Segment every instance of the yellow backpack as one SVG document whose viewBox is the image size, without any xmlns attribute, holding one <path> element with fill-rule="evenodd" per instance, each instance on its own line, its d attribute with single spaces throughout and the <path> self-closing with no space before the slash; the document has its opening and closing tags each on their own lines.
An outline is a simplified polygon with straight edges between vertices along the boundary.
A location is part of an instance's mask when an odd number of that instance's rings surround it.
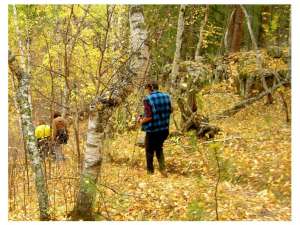
<svg viewBox="0 0 300 225">
<path fill-rule="evenodd" d="M 49 125 L 40 125 L 36 127 L 35 130 L 35 137 L 38 139 L 46 138 L 51 136 L 51 132 L 50 127 Z"/>
</svg>

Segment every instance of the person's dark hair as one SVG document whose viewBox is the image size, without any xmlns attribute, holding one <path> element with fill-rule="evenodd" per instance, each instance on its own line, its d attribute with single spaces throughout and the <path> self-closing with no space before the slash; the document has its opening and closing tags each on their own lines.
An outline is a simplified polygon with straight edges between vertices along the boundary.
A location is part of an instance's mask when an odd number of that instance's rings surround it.
<svg viewBox="0 0 300 225">
<path fill-rule="evenodd" d="M 147 82 L 146 86 L 145 84 L 145 89 L 148 88 L 150 88 L 152 90 L 158 90 L 159 87 L 157 82 L 155 81 L 149 81 L 151 82 Z"/>
<path fill-rule="evenodd" d="M 61 113 L 59 112 L 54 112 L 53 117 L 54 118 L 60 117 L 61 115 Z"/>
<path fill-rule="evenodd" d="M 41 125 L 45 124 L 45 120 L 44 119 L 40 119 L 38 122 L 39 125 Z"/>
</svg>

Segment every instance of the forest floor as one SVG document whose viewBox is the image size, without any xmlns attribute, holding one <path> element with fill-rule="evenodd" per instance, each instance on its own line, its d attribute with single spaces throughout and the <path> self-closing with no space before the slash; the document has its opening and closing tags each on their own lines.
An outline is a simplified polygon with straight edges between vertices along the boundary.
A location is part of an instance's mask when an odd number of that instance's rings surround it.
<svg viewBox="0 0 300 225">
<path fill-rule="evenodd" d="M 220 220 L 291 220 L 291 125 L 285 121 L 285 112 L 278 93 L 274 93 L 275 102 L 270 105 L 265 105 L 265 99 L 256 102 L 233 116 L 210 122 L 221 128 L 221 132 L 212 140 L 199 140 L 192 131 L 182 136 L 169 137 L 164 144 L 164 149 L 168 178 L 162 177 L 159 172 L 156 158 L 154 159 L 156 171 L 154 175 L 147 175 L 145 168 L 145 150 L 134 145 L 141 132 L 133 131 L 115 135 L 114 139 L 107 141 L 101 175 L 96 195 L 95 210 L 99 220 L 216 220 L 216 209 Z M 76 165 L 76 152 L 71 150 L 75 144 L 71 144 L 64 148 L 68 160 L 60 165 L 47 160 L 46 164 L 52 216 L 57 220 L 65 220 L 73 206 L 76 192 L 78 187 L 80 170 Z M 29 184 L 30 188 L 26 190 L 26 183 L 20 181 L 19 191 L 10 190 L 10 220 L 37 220 L 38 216 L 35 198 L 33 194 L 33 181 Z M 219 84 L 204 90 L 199 101 L 203 113 L 209 115 L 216 113 L 228 108 L 242 99 L 226 89 L 226 85 Z M 290 107 L 290 89 L 285 89 L 284 95 Z M 218 169 L 216 159 L 218 159 L 220 167 L 220 181 L 216 192 L 216 185 L 218 178 Z M 173 125 L 170 131 L 175 131 Z M 28 190 L 28 195 L 23 194 Z M 216 198 L 218 205 L 216 208 Z"/>
</svg>

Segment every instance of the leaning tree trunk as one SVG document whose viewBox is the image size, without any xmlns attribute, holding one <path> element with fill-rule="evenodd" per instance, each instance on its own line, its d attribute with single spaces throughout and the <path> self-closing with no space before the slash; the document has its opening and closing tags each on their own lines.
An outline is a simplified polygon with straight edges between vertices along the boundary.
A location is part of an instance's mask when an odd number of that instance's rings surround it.
<svg viewBox="0 0 300 225">
<path fill-rule="evenodd" d="M 31 113 L 32 109 L 28 99 L 29 99 L 29 91 L 28 93 L 29 85 L 29 81 L 30 77 L 28 73 L 24 69 L 20 67 L 14 55 L 9 52 L 9 57 L 8 59 L 9 67 L 13 75 L 15 75 L 18 81 L 17 90 L 17 99 L 21 118 L 23 135 L 27 150 L 31 159 L 32 168 L 35 175 L 35 181 L 36 189 L 38 196 L 38 201 L 40 213 L 40 220 L 49 220 L 50 218 L 48 210 L 49 210 L 48 195 L 46 188 L 45 179 L 43 172 L 42 165 L 38 150 L 36 146 L 36 141 L 34 135 L 34 127 L 32 123 Z"/>
<path fill-rule="evenodd" d="M 269 94 L 268 90 L 263 92 L 255 96 L 244 100 L 236 104 L 230 108 L 225 110 L 219 114 L 213 115 L 209 118 L 212 120 L 214 120 L 229 117 L 234 115 L 242 109 L 248 106 L 261 99 L 265 96 Z M 272 92 L 276 90 L 278 88 L 282 86 L 290 83 L 290 77 L 288 77 L 288 78 L 277 84 L 272 87 L 271 90 Z"/>
<path fill-rule="evenodd" d="M 149 56 L 147 42 L 147 33 L 144 21 L 143 11 L 141 6 L 130 6 L 130 24 L 131 32 L 136 35 L 131 35 L 131 39 L 133 55 L 132 64 L 126 63 L 120 71 L 120 73 L 104 93 L 96 98 L 94 102 L 90 106 L 90 113 L 88 125 L 87 141 L 84 158 L 84 163 L 80 181 L 80 188 L 77 197 L 76 204 L 71 214 L 73 220 L 83 219 L 84 220 L 94 220 L 94 217 L 92 207 L 97 188 L 97 183 L 100 172 L 102 158 L 101 153 L 105 136 L 105 131 L 108 125 L 108 122 L 116 107 L 122 103 L 133 90 L 134 83 L 137 83 L 136 76 L 144 76 L 147 70 L 148 58 Z"/>
<path fill-rule="evenodd" d="M 176 41 L 176 47 L 173 62 L 171 74 L 171 87 L 172 93 L 174 93 L 178 86 L 178 81 L 179 65 L 181 54 L 180 55 L 182 43 L 183 38 L 184 24 L 184 17 L 186 5 L 181 5 L 179 14 L 177 30 Z"/>
<path fill-rule="evenodd" d="M 251 23 L 250 17 L 246 9 L 242 4 L 241 6 L 240 6 L 245 16 L 246 17 L 248 30 L 250 35 L 253 47 L 256 53 L 256 59 L 257 69 L 262 69 L 262 61 L 261 61 L 259 52 L 257 42 L 252 28 Z"/>
<path fill-rule="evenodd" d="M 250 17 L 246 9 L 243 5 L 241 5 L 241 9 L 242 9 L 247 21 L 247 25 L 248 29 L 251 39 L 253 47 L 256 53 L 256 68 L 261 71 L 263 69 L 261 55 L 259 51 L 256 39 L 252 28 L 251 23 Z M 268 94 L 267 95 L 267 103 L 270 104 L 273 102 L 272 92 L 270 88 L 267 86 L 266 77 L 261 73 L 262 74 L 261 78 L 261 82 L 263 87 Z M 247 91 L 246 95 L 248 93 Z"/>
</svg>

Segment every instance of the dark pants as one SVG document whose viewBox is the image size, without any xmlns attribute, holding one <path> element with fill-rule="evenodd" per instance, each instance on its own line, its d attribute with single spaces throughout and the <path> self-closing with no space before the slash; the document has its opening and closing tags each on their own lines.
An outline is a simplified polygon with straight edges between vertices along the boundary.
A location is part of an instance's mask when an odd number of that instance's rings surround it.
<svg viewBox="0 0 300 225">
<path fill-rule="evenodd" d="M 156 152 L 156 156 L 159 164 L 159 170 L 161 171 L 165 170 L 165 164 L 163 150 L 163 144 L 164 142 L 167 138 L 169 134 L 169 130 L 162 130 L 164 131 L 150 132 L 146 132 L 145 143 L 146 154 L 147 168 L 148 173 L 152 173 L 154 172 L 154 168 L 153 163 L 154 152 Z"/>
</svg>

